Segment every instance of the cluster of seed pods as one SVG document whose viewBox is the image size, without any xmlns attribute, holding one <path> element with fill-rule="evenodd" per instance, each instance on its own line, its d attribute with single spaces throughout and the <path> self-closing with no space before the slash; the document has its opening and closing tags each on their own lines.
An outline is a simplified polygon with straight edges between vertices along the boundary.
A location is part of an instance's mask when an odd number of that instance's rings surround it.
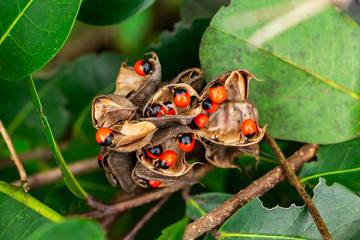
<svg viewBox="0 0 360 240">
<path fill-rule="evenodd" d="M 126 191 L 132 191 L 136 186 L 145 187 L 163 187 L 178 183 L 194 183 L 193 168 L 198 162 L 189 163 L 188 160 L 203 155 L 207 161 L 219 167 L 233 167 L 232 162 L 233 158 L 244 153 L 250 153 L 258 159 L 258 143 L 264 135 L 266 129 L 258 126 L 258 113 L 255 105 L 247 100 L 250 79 L 255 78 L 249 71 L 239 69 L 227 72 L 222 74 L 203 87 L 202 70 L 194 68 L 183 71 L 169 83 L 161 82 L 161 66 L 156 53 L 148 53 L 145 59 L 139 61 L 132 67 L 123 63 L 116 81 L 116 89 L 114 94 L 102 95 L 95 97 L 92 104 L 92 119 L 94 127 L 98 130 L 96 134 L 96 140 L 102 147 L 98 158 L 100 166 L 104 168 L 110 183 L 115 186 L 120 186 Z"/>
</svg>

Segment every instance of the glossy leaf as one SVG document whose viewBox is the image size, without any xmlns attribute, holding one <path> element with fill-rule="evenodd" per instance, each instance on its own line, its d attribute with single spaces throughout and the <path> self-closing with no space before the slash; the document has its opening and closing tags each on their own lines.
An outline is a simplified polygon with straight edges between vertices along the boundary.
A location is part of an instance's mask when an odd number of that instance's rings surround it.
<svg viewBox="0 0 360 240">
<path fill-rule="evenodd" d="M 248 40 L 252 34 L 267 23 L 290 10 L 289 6 L 299 2 L 290 0 L 269 0 L 252 1 L 241 0 L 231 2 L 229 7 L 221 9 L 214 17 L 201 42 L 200 53 L 201 64 L 205 71 L 205 77 L 207 81 L 228 70 L 240 68 L 249 70 L 257 77 L 264 80 L 263 82 L 251 82 L 249 100 L 255 103 L 258 109 L 261 124 L 269 123 L 271 127 L 267 130 L 276 138 L 306 142 L 328 144 L 349 140 L 360 133 L 359 115 L 360 109 L 360 71 L 360 62 L 356 60 L 360 53 L 360 28 L 356 23 L 333 7 L 328 8 L 314 17 L 310 18 L 270 40 L 258 49 L 251 47 Z M 280 2 L 284 4 L 279 7 Z M 325 22 L 329 24 L 324 27 Z"/>
<path fill-rule="evenodd" d="M 24 0 L 15 2 L 6 1 L 2 3 L 0 10 L 1 21 L 0 34 L 0 77 L 9 80 L 19 80 L 38 70 L 54 57 L 61 48 L 68 36 L 76 18 L 80 5 L 80 0 L 66 0 L 58 1 L 36 0 Z"/>
<path fill-rule="evenodd" d="M 163 230 L 161 236 L 156 240 L 178 240 L 182 239 L 184 232 L 189 221 L 189 219 L 185 217 L 186 218 L 184 218 L 173 224 Z"/>
<path fill-rule="evenodd" d="M 19 239 L 17 240 L 27 239 L 31 233 L 32 233 L 38 228 L 45 224 L 51 222 L 49 220 L 37 212 L 26 206 L 18 201 L 3 193 L 0 193 L 0 239 Z"/>
<path fill-rule="evenodd" d="M 305 207 L 298 207 L 293 205 L 289 208 L 282 208 L 278 207 L 270 209 L 264 208 L 258 199 L 254 199 L 239 210 L 227 221 L 220 227 L 220 233 L 221 239 L 266 239 L 321 239 L 320 234 L 309 212 Z M 360 198 L 346 188 L 338 184 L 327 186 L 323 178 L 314 190 L 314 196 L 313 201 L 320 213 L 333 239 L 360 239 L 360 208 L 358 207 L 360 203 Z"/>
<path fill-rule="evenodd" d="M 359 138 L 343 143 L 323 146 L 317 151 L 318 162 L 311 162 L 304 164 L 299 175 L 300 175 L 302 183 L 308 183 L 315 185 L 319 177 L 325 178 L 330 185 L 335 182 L 339 183 L 354 191 L 360 192 L 360 138 Z"/>
<path fill-rule="evenodd" d="M 195 196 L 186 202 L 186 213 L 191 219 L 195 220 L 205 215 L 220 205 L 233 196 L 234 195 L 222 193 L 204 193 L 199 195 Z"/>
<path fill-rule="evenodd" d="M 84 0 L 81 5 L 81 8 L 78 17 L 78 19 L 87 23 L 95 25 L 110 25 L 119 23 L 125 20 L 139 12 L 144 10 L 153 4 L 154 0 L 130 0 L 132 1 L 124 0 L 107 0 L 103 1 L 91 0 Z"/>
<path fill-rule="evenodd" d="M 28 239 L 31 240 L 46 240 L 50 239 L 55 240 L 61 240 L 65 239 L 70 240 L 78 240 L 82 239 L 91 240 L 104 240 L 105 238 L 104 234 L 99 224 L 93 220 L 78 218 L 74 218 L 66 220 L 60 223 L 55 224 L 53 223 L 47 224 L 40 228 L 31 235 Z"/>
</svg>

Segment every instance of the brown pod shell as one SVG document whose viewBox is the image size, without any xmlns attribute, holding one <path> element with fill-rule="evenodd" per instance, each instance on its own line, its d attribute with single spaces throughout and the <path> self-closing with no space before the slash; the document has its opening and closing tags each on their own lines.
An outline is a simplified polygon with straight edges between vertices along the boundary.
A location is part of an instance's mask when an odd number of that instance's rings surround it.
<svg viewBox="0 0 360 240">
<path fill-rule="evenodd" d="M 143 188 L 152 188 L 148 185 L 147 181 L 149 180 L 156 181 L 158 180 L 147 178 L 143 178 L 136 175 L 135 171 L 133 171 L 132 174 L 133 181 L 139 186 Z M 173 183 L 166 182 L 162 182 L 157 188 L 163 187 L 167 187 L 173 185 Z"/>
<path fill-rule="evenodd" d="M 197 93 L 190 85 L 182 83 L 177 84 L 169 84 L 159 89 L 149 100 L 145 105 L 142 113 L 143 117 L 139 120 L 152 122 L 154 124 L 159 128 L 169 127 L 175 124 L 186 125 L 190 123 L 194 117 L 198 115 L 201 111 L 201 106 L 199 102 L 199 96 Z M 176 106 L 173 102 L 173 92 L 177 89 L 182 89 L 180 88 L 187 90 L 191 97 L 195 97 L 195 101 L 187 107 L 181 108 Z M 167 115 L 160 117 L 152 117 L 148 116 L 147 112 L 151 106 L 155 104 L 159 104 L 164 107 L 168 110 L 165 105 L 163 105 L 167 102 L 171 102 L 177 115 Z"/>
<path fill-rule="evenodd" d="M 191 68 L 182 72 L 175 77 L 171 82 L 171 84 L 184 83 L 185 83 L 191 86 L 194 90 L 198 92 L 200 91 L 203 84 L 203 72 L 201 69 L 197 68 Z"/>
<path fill-rule="evenodd" d="M 144 121 L 126 121 L 121 124 L 112 125 L 111 129 L 114 133 L 114 138 L 111 146 L 110 146 L 113 150 L 121 152 L 132 152 L 137 150 L 149 144 L 154 134 L 157 130 L 156 126 L 150 122 Z"/>
<path fill-rule="evenodd" d="M 123 190 L 128 192 L 134 189 L 136 185 L 132 177 L 132 172 L 134 168 L 137 161 L 135 154 L 135 152 L 129 153 L 116 152 L 108 148 L 103 147 L 101 152 L 103 165 L 106 172 L 106 175 L 110 183 L 114 186 L 120 186 Z M 106 159 L 107 164 L 105 166 L 104 161 Z"/>
<path fill-rule="evenodd" d="M 200 101 L 204 100 L 209 97 L 209 91 L 213 84 L 218 82 L 224 86 L 227 92 L 227 96 L 225 101 L 230 100 L 247 100 L 249 93 L 249 83 L 252 78 L 259 80 L 252 74 L 249 71 L 241 69 L 229 71 L 220 75 L 208 83 L 206 87 L 205 87 L 200 95 Z"/>
<path fill-rule="evenodd" d="M 266 126 L 263 128 L 260 127 L 258 123 L 258 112 L 255 106 L 252 102 L 246 101 L 229 101 L 225 100 L 223 103 L 219 104 L 217 111 L 208 114 L 208 121 L 205 127 L 200 129 L 195 130 L 197 134 L 201 137 L 214 143 L 229 146 L 239 147 L 251 145 L 259 142 L 263 137 L 265 133 Z M 257 126 L 257 130 L 256 134 L 252 138 L 248 138 L 244 136 L 241 130 L 242 122 L 246 119 L 253 119 Z"/>
<path fill-rule="evenodd" d="M 168 183 L 177 184 L 181 183 L 186 184 L 191 184 L 195 183 L 193 171 L 192 169 L 188 171 L 183 175 L 179 176 L 169 176 L 158 173 L 150 170 L 139 161 L 138 161 L 133 171 L 135 175 L 143 179 L 149 180 L 160 181 Z"/>
<path fill-rule="evenodd" d="M 94 98 L 92 105 L 92 121 L 95 128 L 98 129 L 104 127 L 110 127 L 118 122 L 129 120 L 133 117 L 136 112 L 137 108 L 130 101 L 124 97 L 114 94 L 108 95 L 100 95 Z"/>
<path fill-rule="evenodd" d="M 160 129 L 155 133 L 153 138 L 151 141 L 151 146 L 148 146 L 137 151 L 136 155 L 139 161 L 147 168 L 154 173 L 159 174 L 166 176 L 181 176 L 185 174 L 192 169 L 193 166 L 199 163 L 188 164 L 185 158 L 185 152 L 180 149 L 179 144 L 179 138 L 182 134 L 187 133 L 193 134 L 194 140 L 198 138 L 189 127 L 179 125 L 171 128 Z M 170 150 L 174 151 L 177 155 L 177 158 L 174 164 L 170 168 L 166 169 L 159 168 L 158 165 L 160 161 L 159 158 L 155 159 L 150 158 L 146 153 L 146 149 L 153 146 L 157 146 L 162 145 L 163 152 Z"/>
<path fill-rule="evenodd" d="M 204 144 L 206 150 L 205 155 L 206 160 L 210 162 L 212 164 L 217 167 L 224 168 L 238 168 L 239 170 L 239 167 L 233 164 L 232 163 L 233 159 L 242 155 L 243 153 L 240 152 L 236 147 L 232 147 L 220 145 L 212 143 L 207 143 L 209 144 Z"/>
</svg>

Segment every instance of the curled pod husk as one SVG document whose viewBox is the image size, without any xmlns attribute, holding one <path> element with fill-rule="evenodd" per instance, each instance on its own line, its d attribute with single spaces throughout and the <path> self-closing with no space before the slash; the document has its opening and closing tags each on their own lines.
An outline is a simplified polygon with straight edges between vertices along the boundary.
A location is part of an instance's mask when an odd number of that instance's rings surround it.
<svg viewBox="0 0 360 240">
<path fill-rule="evenodd" d="M 161 80 L 161 66 L 158 57 L 155 53 L 151 52 L 144 55 L 147 56 L 147 60 L 151 65 L 151 70 L 149 74 L 142 76 L 139 75 L 135 72 L 133 67 L 126 66 L 126 62 L 122 64 L 119 74 L 116 81 L 116 89 L 114 93 L 127 98 L 136 106 L 141 108 L 146 102 L 154 93 L 156 91 Z"/>
<path fill-rule="evenodd" d="M 162 129 L 158 130 L 151 141 L 151 145 L 149 145 L 144 148 L 138 150 L 136 154 L 139 161 L 147 168 L 154 173 L 159 174 L 165 176 L 174 176 L 178 177 L 183 175 L 190 171 L 192 172 L 192 167 L 198 163 L 188 164 L 185 158 L 186 153 L 180 149 L 179 142 L 179 138 L 182 134 L 187 133 L 192 135 L 194 141 L 198 138 L 189 127 L 179 125 L 171 128 Z M 176 152 L 176 160 L 174 164 L 170 167 L 166 169 L 159 168 L 160 161 L 159 157 L 155 159 L 149 157 L 147 153 L 146 154 L 146 149 L 152 147 L 161 145 L 163 153 L 170 150 Z"/>
<path fill-rule="evenodd" d="M 147 178 L 143 178 L 136 175 L 134 171 L 133 170 L 132 175 L 133 181 L 139 186 L 143 188 L 148 188 L 150 187 L 148 183 L 149 180 L 153 181 L 157 181 L 158 180 Z M 161 182 L 161 184 L 157 187 L 167 187 L 171 185 L 172 185 L 172 183 L 166 182 Z"/>
<path fill-rule="evenodd" d="M 143 187 L 148 184 L 140 180 L 147 180 L 160 181 L 163 183 L 159 186 L 162 187 L 168 186 L 172 184 L 192 184 L 196 182 L 194 178 L 193 171 L 192 169 L 184 174 L 180 176 L 170 176 L 162 174 L 150 170 L 144 165 L 139 161 L 138 161 L 133 171 L 132 177 L 133 177 L 134 182 Z"/>
<path fill-rule="evenodd" d="M 102 161 L 106 175 L 110 184 L 116 187 L 119 186 L 127 192 L 133 190 L 136 186 L 135 182 L 133 181 L 132 174 L 134 168 L 137 161 L 135 153 L 136 152 L 128 153 L 117 152 L 103 146 L 101 151 L 102 157 Z"/>
<path fill-rule="evenodd" d="M 117 123 L 122 121 L 129 120 L 133 117 L 136 112 L 137 108 L 130 101 L 124 97 L 114 94 L 107 95 L 100 95 L 95 97 L 92 103 L 92 121 L 95 128 L 98 129 L 102 127 L 110 127 Z"/>
<path fill-rule="evenodd" d="M 121 124 L 117 124 L 113 125 L 110 129 L 114 132 L 114 137 L 111 145 L 110 146 L 113 150 L 121 152 L 132 152 L 137 150 L 149 144 L 154 134 L 157 130 L 156 126 L 150 122 L 146 121 L 126 121 Z"/>
<path fill-rule="evenodd" d="M 149 100 L 145 105 L 142 113 L 143 117 L 139 120 L 148 121 L 153 123 L 159 128 L 168 127 L 175 124 L 186 125 L 190 123 L 194 117 L 198 115 L 201 111 L 201 106 L 199 102 L 199 96 L 197 93 L 190 85 L 182 83 L 177 84 L 169 84 L 159 89 Z M 178 89 L 184 89 L 190 94 L 191 98 L 195 100 L 186 107 L 178 107 L 174 102 L 174 98 L 173 93 Z M 167 104 L 165 104 L 170 102 L 171 107 L 175 110 L 175 115 L 167 115 L 159 117 L 151 117 L 151 111 L 153 105 L 158 104 L 165 108 L 168 113 L 169 109 Z"/>
<path fill-rule="evenodd" d="M 263 128 L 260 127 L 258 123 L 258 112 L 255 106 L 252 102 L 246 101 L 242 101 L 226 100 L 221 103 L 216 111 L 212 113 L 208 113 L 208 121 L 205 127 L 200 129 L 195 130 L 198 135 L 203 138 L 217 144 L 228 146 L 240 147 L 245 146 L 251 145 L 259 142 L 263 137 L 265 133 L 266 126 Z M 255 121 L 257 127 L 257 131 L 254 136 L 250 138 L 246 137 L 242 132 L 242 122 L 247 119 L 251 119 Z"/>
<path fill-rule="evenodd" d="M 202 86 L 203 82 L 203 71 L 200 70 L 202 69 L 196 68 L 190 68 L 192 69 L 188 69 L 182 72 L 170 82 L 172 83 L 170 84 L 185 83 L 191 86 L 195 91 L 199 92 Z"/>
<path fill-rule="evenodd" d="M 220 145 L 206 141 L 204 145 L 206 150 L 205 155 L 206 160 L 213 164 L 214 166 L 222 168 L 238 168 L 239 170 L 239 167 L 231 163 L 235 159 L 233 158 L 239 157 L 245 153 L 247 153 L 253 155 L 257 161 L 258 163 L 259 159 L 259 145 L 255 144 L 243 147 L 238 147 L 226 146 Z"/>
</svg>

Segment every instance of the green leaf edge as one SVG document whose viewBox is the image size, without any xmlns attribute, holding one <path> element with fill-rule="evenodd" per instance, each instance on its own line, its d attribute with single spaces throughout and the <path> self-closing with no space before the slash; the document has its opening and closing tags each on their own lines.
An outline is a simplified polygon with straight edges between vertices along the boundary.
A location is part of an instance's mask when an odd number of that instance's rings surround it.
<svg viewBox="0 0 360 240">
<path fill-rule="evenodd" d="M 88 195 L 75 178 L 68 168 L 64 159 L 60 151 L 52 133 L 50 126 L 46 117 L 44 114 L 42 105 L 35 87 L 35 85 L 31 75 L 29 75 L 25 80 L 26 85 L 31 97 L 34 106 L 41 122 L 45 134 L 53 154 L 63 175 L 66 184 L 72 193 L 78 197 L 83 199 L 87 199 Z"/>
<path fill-rule="evenodd" d="M 51 221 L 57 223 L 66 220 L 66 218 L 60 214 L 27 193 L 20 187 L 12 186 L 0 180 L 0 191 L 6 194 L 12 198 L 22 203 L 35 211 Z"/>
</svg>

